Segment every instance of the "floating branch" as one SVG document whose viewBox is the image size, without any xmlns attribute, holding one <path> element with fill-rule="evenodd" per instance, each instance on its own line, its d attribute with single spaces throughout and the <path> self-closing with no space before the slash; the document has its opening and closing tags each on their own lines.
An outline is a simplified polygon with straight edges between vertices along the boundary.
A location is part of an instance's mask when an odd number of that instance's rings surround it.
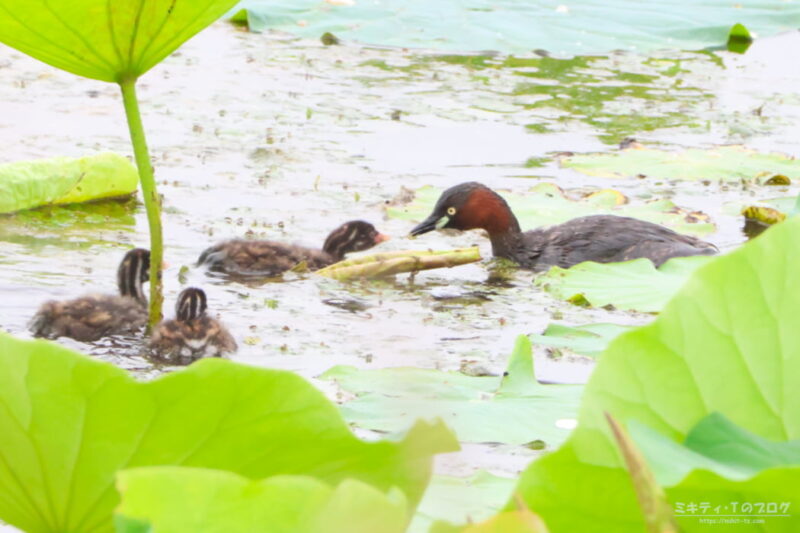
<svg viewBox="0 0 800 533">
<path fill-rule="evenodd" d="M 398 251 L 375 254 L 344 260 L 317 271 L 316 273 L 328 277 L 342 281 L 360 278 L 375 278 L 390 275 L 438 268 L 451 267 L 479 261 L 481 258 L 478 247 L 441 251 Z"/>
</svg>

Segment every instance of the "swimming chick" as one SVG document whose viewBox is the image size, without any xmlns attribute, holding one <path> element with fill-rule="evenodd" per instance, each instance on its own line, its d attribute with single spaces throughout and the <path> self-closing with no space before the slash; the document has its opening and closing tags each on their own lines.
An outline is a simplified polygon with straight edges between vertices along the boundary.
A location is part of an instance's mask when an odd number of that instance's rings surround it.
<svg viewBox="0 0 800 533">
<path fill-rule="evenodd" d="M 219 357 L 235 352 L 238 347 L 232 336 L 220 322 L 206 314 L 207 300 L 205 292 L 198 288 L 186 288 L 179 294 L 175 309 L 176 319 L 161 322 L 152 334 L 149 346 L 153 358 L 161 362 L 174 365 L 185 365 L 202 358 Z"/>
<path fill-rule="evenodd" d="M 63 336 L 86 342 L 94 341 L 110 335 L 136 332 L 146 324 L 148 316 L 147 307 L 147 300 L 141 285 L 149 280 L 150 254 L 148 250 L 136 248 L 126 253 L 117 271 L 117 282 L 120 295 L 89 295 L 66 301 L 51 301 L 45 302 L 31 320 L 29 328 L 34 336 L 52 339 Z"/>
<path fill-rule="evenodd" d="M 310 270 L 316 270 L 342 260 L 347 253 L 366 250 L 388 239 L 386 235 L 379 233 L 372 224 L 364 221 L 357 220 L 344 223 L 329 234 L 321 250 L 271 241 L 246 240 L 240 239 L 226 241 L 204 250 L 198 260 L 198 265 L 207 265 L 211 270 L 239 276 L 269 277 L 276 276 L 304 262 Z"/>
</svg>

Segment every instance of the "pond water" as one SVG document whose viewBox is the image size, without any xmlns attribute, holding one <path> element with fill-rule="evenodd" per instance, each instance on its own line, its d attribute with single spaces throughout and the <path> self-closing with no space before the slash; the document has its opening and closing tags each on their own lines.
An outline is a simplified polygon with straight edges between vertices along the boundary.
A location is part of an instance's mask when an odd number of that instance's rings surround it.
<svg viewBox="0 0 800 533">
<path fill-rule="evenodd" d="M 760 40 L 743 57 L 723 52 L 664 52 L 644 57 L 621 53 L 564 60 L 536 56 L 444 56 L 421 51 L 364 47 L 353 44 L 325 47 L 318 41 L 275 33 L 251 34 L 218 22 L 140 80 L 139 93 L 160 192 L 164 195 L 166 315 L 171 315 L 176 293 L 189 284 L 206 288 L 210 309 L 228 325 L 240 345 L 235 362 L 296 371 L 337 399 L 335 386 L 314 378 L 337 363 L 366 368 L 405 366 L 501 374 L 517 334 L 541 332 L 549 322 L 643 324 L 653 315 L 578 307 L 556 300 L 532 285 L 532 274 L 519 270 L 506 285 L 488 284 L 489 267 L 482 263 L 382 281 L 343 283 L 310 275 L 288 275 L 285 281 L 250 286 L 211 277 L 193 265 L 202 249 L 220 240 L 246 235 L 320 247 L 329 230 L 348 219 L 364 218 L 395 238 L 376 250 L 450 248 L 479 244 L 484 257 L 491 257 L 487 239 L 478 232 L 455 234 L 433 233 L 412 241 L 405 238 L 413 223 L 387 217 L 384 209 L 412 190 L 427 184 L 443 187 L 474 179 L 495 188 L 523 192 L 540 182 L 555 182 L 575 195 L 613 186 L 635 203 L 667 197 L 683 208 L 708 214 L 718 230 L 705 238 L 727 251 L 744 241 L 741 218 L 723 207 L 728 202 L 797 194 L 797 188 L 591 178 L 557 165 L 555 152 L 612 151 L 628 135 L 651 146 L 701 147 L 732 143 L 799 156 L 800 78 L 798 33 Z M 0 219 L 0 328 L 27 337 L 26 324 L 42 301 L 115 290 L 114 272 L 126 248 L 148 245 L 144 207 L 136 201 L 47 210 Z M 110 150 L 131 153 L 120 96 L 116 86 L 85 80 L 52 69 L 5 47 L 0 50 L 0 131 L 5 161 Z M 471 444 L 440 461 L 438 471 L 463 475 L 481 467 L 512 476 L 529 462 L 533 451 Z M 63 339 L 64 344 L 111 361 L 146 378 L 163 372 L 138 355 L 137 343 L 118 338 L 90 345 Z M 594 364 L 580 357 L 554 360 L 538 349 L 535 364 L 540 380 L 584 383 Z"/>
</svg>

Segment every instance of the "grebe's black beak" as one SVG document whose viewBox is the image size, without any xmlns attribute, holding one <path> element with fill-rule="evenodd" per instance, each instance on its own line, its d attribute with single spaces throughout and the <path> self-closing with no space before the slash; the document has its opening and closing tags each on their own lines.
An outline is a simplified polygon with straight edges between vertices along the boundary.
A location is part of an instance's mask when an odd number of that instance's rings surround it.
<svg viewBox="0 0 800 533">
<path fill-rule="evenodd" d="M 438 229 L 440 229 L 446 226 L 450 219 L 447 215 L 441 216 L 435 213 L 434 213 L 410 231 L 409 236 L 413 237 Z"/>
</svg>

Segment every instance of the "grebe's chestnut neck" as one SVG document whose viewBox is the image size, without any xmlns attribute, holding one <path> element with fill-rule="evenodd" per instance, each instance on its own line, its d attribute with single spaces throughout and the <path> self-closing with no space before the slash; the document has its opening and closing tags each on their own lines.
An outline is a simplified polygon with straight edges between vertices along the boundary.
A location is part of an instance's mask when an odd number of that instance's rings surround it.
<svg viewBox="0 0 800 533">
<path fill-rule="evenodd" d="M 505 200 L 494 191 L 477 182 L 467 182 L 445 190 L 437 202 L 431 215 L 412 230 L 410 236 L 416 236 L 438 229 L 449 228 L 461 230 L 483 229 L 488 232 L 492 243 L 494 256 L 506 256 L 506 249 L 514 244 L 521 233 L 518 221 Z"/>
</svg>

